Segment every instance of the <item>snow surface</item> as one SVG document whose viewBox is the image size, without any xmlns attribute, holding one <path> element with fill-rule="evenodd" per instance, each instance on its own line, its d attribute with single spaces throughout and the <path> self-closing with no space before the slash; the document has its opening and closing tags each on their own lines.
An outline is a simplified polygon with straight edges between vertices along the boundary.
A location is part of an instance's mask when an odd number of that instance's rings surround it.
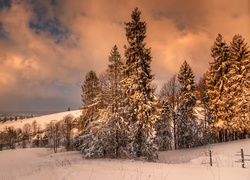
<svg viewBox="0 0 250 180">
<path fill-rule="evenodd" d="M 53 114 L 37 117 L 20 120 L 14 121 L 8 121 L 4 123 L 0 123 L 0 131 L 3 131 L 6 126 L 9 127 L 14 126 L 12 127 L 18 128 L 22 128 L 24 124 L 28 123 L 31 124 L 35 119 L 39 125 L 40 123 L 42 130 L 45 126 L 45 124 L 47 124 L 51 122 L 53 119 L 53 121 L 57 121 L 62 120 L 64 116 L 66 116 L 70 114 L 74 116 L 72 117 L 76 117 L 74 118 L 80 117 L 81 113 L 81 111 L 79 110 L 75 110 L 73 111 L 69 111 Z"/>
<path fill-rule="evenodd" d="M 95 180 L 145 180 L 149 179 L 156 180 L 232 180 L 250 180 L 250 162 L 245 163 L 246 168 L 241 168 L 241 163 L 234 162 L 239 160 L 239 156 L 235 156 L 243 147 L 245 154 L 250 154 L 250 139 L 236 141 L 218 144 L 202 147 L 171 151 L 159 152 L 159 161 L 154 163 L 130 160 L 100 159 L 83 159 L 80 153 L 76 151 L 72 152 L 65 152 L 61 148 L 58 153 L 54 154 L 52 149 L 44 148 L 33 148 L 9 150 L 0 151 L 0 180 L 13 180 L 11 179 L 26 180 L 40 179 L 53 180 Z M 53 120 L 60 120 L 66 115 L 71 114 L 75 117 L 79 117 L 81 114 L 80 110 L 55 114 L 28 119 L 9 122 L 0 125 L 0 130 L 6 126 L 22 127 L 26 123 L 31 123 L 36 119 L 38 123 L 43 126 Z M 208 150 L 211 150 L 213 155 L 213 167 L 209 166 Z"/>
<path fill-rule="evenodd" d="M 67 180 L 65 179 L 80 180 L 95 180 L 143 180 L 147 179 L 160 180 L 200 180 L 234 180 L 232 179 L 246 180 L 250 180 L 250 163 L 246 163 L 246 168 L 241 168 L 241 163 L 234 163 L 238 159 L 234 154 L 238 152 L 240 148 L 244 148 L 245 153 L 250 153 L 250 139 L 220 144 L 215 144 L 209 147 L 203 147 L 184 150 L 161 152 L 159 156 L 159 162 L 155 163 L 129 160 L 101 159 L 83 159 L 78 151 L 70 152 L 59 152 L 54 154 L 52 149 L 40 148 L 32 148 L 0 151 L 0 179 L 4 180 L 11 179 L 19 179 L 21 180 L 36 179 Z M 215 156 L 214 160 L 215 162 L 213 167 L 209 166 L 207 158 L 204 153 L 210 147 Z"/>
</svg>

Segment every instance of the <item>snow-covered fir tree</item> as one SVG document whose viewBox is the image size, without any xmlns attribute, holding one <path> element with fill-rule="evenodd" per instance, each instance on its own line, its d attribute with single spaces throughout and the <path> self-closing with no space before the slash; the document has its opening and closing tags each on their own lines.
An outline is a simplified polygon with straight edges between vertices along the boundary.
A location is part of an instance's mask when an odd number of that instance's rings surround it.
<svg viewBox="0 0 250 180">
<path fill-rule="evenodd" d="M 84 158 L 91 158 L 104 157 L 104 149 L 103 136 L 101 131 L 101 127 L 103 122 L 101 117 L 104 117 L 106 105 L 105 100 L 105 96 L 103 90 L 103 81 L 100 82 L 100 80 L 95 71 L 90 70 L 86 75 L 84 83 L 82 86 L 82 99 L 83 103 L 82 110 L 82 115 L 80 121 L 80 129 L 83 131 L 75 139 L 75 145 L 82 153 Z"/>
<path fill-rule="evenodd" d="M 222 141 L 228 138 L 224 137 L 225 131 L 228 127 L 228 123 L 230 120 L 230 114 L 233 114 L 228 110 L 231 105 L 228 101 L 227 93 L 227 89 L 229 60 L 229 48 L 220 33 L 216 39 L 216 40 L 211 48 L 211 56 L 213 57 L 214 61 L 210 63 L 210 67 L 206 79 L 207 92 L 207 96 L 209 103 L 209 110 L 211 114 L 212 122 L 212 129 L 216 130 L 219 134 L 219 140 Z"/>
<path fill-rule="evenodd" d="M 120 83 L 123 78 L 122 69 L 124 64 L 123 63 L 121 59 L 121 56 L 116 45 L 112 48 L 109 58 L 109 63 L 107 71 L 106 71 L 110 81 L 110 86 L 109 91 L 111 103 L 107 111 L 106 121 L 104 125 L 104 128 L 109 129 L 108 133 L 109 141 L 112 141 L 109 143 L 109 152 L 113 152 L 108 154 L 113 154 L 116 158 L 118 157 L 122 157 L 127 156 L 126 147 L 126 135 L 125 135 L 128 130 L 127 123 L 124 119 L 122 115 L 121 99 L 123 98 L 122 95 L 121 83 Z"/>
<path fill-rule="evenodd" d="M 107 75 L 110 82 L 109 87 L 109 91 L 112 107 L 112 112 L 118 112 L 119 103 L 121 98 L 121 83 L 120 83 L 123 77 L 122 72 L 123 63 L 121 59 L 121 56 L 116 45 L 112 48 L 109 58 L 109 63 L 107 71 Z"/>
<path fill-rule="evenodd" d="M 102 122 L 99 118 L 98 120 L 91 122 L 90 123 L 81 134 L 76 137 L 75 143 L 77 147 L 81 152 L 84 155 L 81 155 L 85 158 L 100 158 L 105 156 L 104 147 L 105 147 L 103 139 L 103 134 L 100 128 L 101 128 Z"/>
<path fill-rule="evenodd" d="M 197 128 L 197 124 L 196 119 L 194 112 L 194 108 L 196 103 L 195 94 L 195 90 L 194 75 L 192 70 L 188 63 L 185 60 L 181 67 L 178 75 L 178 79 L 180 83 L 180 99 L 178 108 L 177 129 L 177 144 L 179 149 L 192 147 L 196 145 L 197 138 L 197 134 L 196 132 Z"/>
<path fill-rule="evenodd" d="M 227 96 L 229 97 L 230 106 L 228 106 L 231 112 L 231 117 L 230 126 L 234 131 L 245 134 L 250 132 L 250 54 L 249 47 L 241 35 L 235 35 L 231 43 L 230 50 L 230 63 L 228 75 L 228 92 Z"/>
<path fill-rule="evenodd" d="M 177 140 L 176 142 L 177 136 L 176 138 L 177 132 L 177 111 L 179 104 L 180 88 L 180 84 L 178 80 L 177 74 L 176 74 L 172 76 L 167 83 L 164 83 L 160 91 L 159 95 L 159 99 L 161 99 L 165 97 L 167 97 L 171 114 L 170 115 L 171 119 L 172 135 L 171 140 L 172 138 L 172 149 L 177 149 Z"/>
<path fill-rule="evenodd" d="M 106 81 L 108 81 L 105 93 L 109 100 L 109 104 L 105 111 L 105 113 L 102 117 L 102 126 L 99 132 L 99 136 L 102 132 L 103 140 L 105 144 L 104 150 L 106 157 L 116 157 L 114 158 L 123 157 L 127 157 L 126 144 L 127 140 L 125 135 L 128 130 L 127 123 L 124 119 L 122 115 L 121 99 L 122 99 L 121 85 L 121 81 L 123 77 L 122 73 L 123 63 L 120 54 L 116 45 L 115 45 L 110 52 L 108 68 L 105 73 Z"/>
<path fill-rule="evenodd" d="M 155 125 L 156 135 L 156 140 L 158 147 L 158 149 L 164 151 L 172 149 L 172 140 L 173 138 L 172 133 L 172 129 L 171 112 L 170 105 L 168 101 L 168 99 L 165 95 L 165 97 L 162 97 L 159 102 L 159 105 L 161 109 L 160 116 L 158 120 Z"/>
<path fill-rule="evenodd" d="M 115 158 L 124 157 L 129 157 L 127 150 L 126 144 L 127 140 L 125 135 L 128 130 L 128 123 L 124 121 L 123 117 L 121 113 L 121 87 L 120 82 L 122 78 L 122 71 L 123 63 L 119 54 L 117 46 L 114 46 L 111 51 L 109 58 L 109 62 L 108 69 L 103 73 L 101 75 L 99 79 L 100 89 L 101 93 L 96 95 L 97 102 L 105 102 L 99 105 L 98 118 L 93 122 L 91 124 L 81 136 L 80 136 L 78 141 L 81 141 L 81 150 L 84 158 L 105 157 Z"/>
<path fill-rule="evenodd" d="M 100 84 L 98 76 L 97 77 L 96 72 L 91 70 L 86 74 L 84 82 L 82 86 L 82 100 L 83 104 L 82 109 L 83 110 L 82 113 L 80 129 L 84 130 L 88 125 L 91 122 L 97 119 L 98 115 L 98 112 L 100 108 L 100 103 L 99 99 L 101 92 Z"/>
<path fill-rule="evenodd" d="M 132 13 L 131 18 L 132 18 L 131 22 L 125 23 L 126 27 L 125 26 L 127 40 L 128 44 L 125 48 L 125 54 L 126 62 L 124 68 L 124 75 L 125 77 L 122 82 L 124 90 L 124 94 L 125 100 L 123 101 L 125 105 L 124 108 L 125 117 L 124 118 L 128 121 L 130 130 L 129 139 L 130 137 L 129 147 L 132 157 L 145 157 L 149 159 L 155 159 L 157 156 L 156 152 L 156 148 L 153 140 L 155 132 L 154 125 L 157 119 L 156 114 L 157 107 L 156 105 L 157 101 L 154 95 L 154 90 L 151 86 L 154 77 L 151 73 L 151 69 L 150 64 L 152 60 L 151 55 L 151 50 L 145 47 L 147 45 L 144 41 L 146 34 L 146 22 L 141 21 L 140 17 L 141 13 L 138 8 L 135 8 Z"/>
</svg>

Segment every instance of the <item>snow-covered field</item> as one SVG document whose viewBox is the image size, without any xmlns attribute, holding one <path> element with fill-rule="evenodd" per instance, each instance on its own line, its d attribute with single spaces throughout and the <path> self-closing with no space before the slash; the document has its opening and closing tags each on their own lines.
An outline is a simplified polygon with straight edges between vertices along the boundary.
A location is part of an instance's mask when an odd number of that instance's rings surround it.
<svg viewBox="0 0 250 180">
<path fill-rule="evenodd" d="M 39 179 L 64 180 L 68 179 L 77 180 L 128 180 L 144 180 L 148 179 L 159 180 L 227 180 L 250 180 L 250 163 L 246 161 L 246 168 L 241 168 L 241 163 L 236 163 L 237 159 L 235 155 L 240 148 L 243 148 L 246 154 L 250 152 L 250 139 L 238 141 L 213 145 L 209 147 L 213 151 L 214 157 L 214 166 L 210 167 L 208 163 L 208 158 L 204 156 L 204 153 L 208 148 L 203 147 L 185 150 L 162 152 L 159 155 L 159 162 L 155 163 L 129 160 L 121 160 L 103 159 L 87 160 L 82 158 L 80 152 L 61 152 L 54 154 L 52 149 L 38 148 L 32 148 L 0 151 L 0 179 L 4 180 L 7 179 Z"/>
<path fill-rule="evenodd" d="M 235 180 L 250 180 L 250 161 L 245 164 L 246 168 L 241 168 L 241 163 L 235 162 L 239 160 L 239 156 L 234 155 L 243 147 L 245 154 L 250 154 L 250 139 L 211 145 L 210 146 L 181 150 L 163 152 L 159 152 L 159 158 L 158 162 L 146 162 L 130 160 L 99 159 L 89 160 L 83 159 L 79 152 L 64 152 L 62 148 L 57 154 L 54 154 L 52 149 L 40 148 L 33 148 L 9 150 L 0 151 L 0 180 L 21 179 L 25 180 L 29 179 L 64 180 L 68 179 L 71 180 L 122 180 L 146 180 L 150 179 L 155 180 Z M 21 127 L 26 123 L 31 123 L 34 119 L 43 126 L 53 120 L 60 120 L 66 115 L 71 114 L 75 117 L 80 117 L 81 111 L 66 112 L 17 121 L 7 122 L 0 125 L 0 130 L 7 126 Z M 213 160 L 213 166 L 210 168 L 208 154 L 209 150 L 212 150 Z M 245 158 L 250 158 L 250 156 Z"/>
</svg>

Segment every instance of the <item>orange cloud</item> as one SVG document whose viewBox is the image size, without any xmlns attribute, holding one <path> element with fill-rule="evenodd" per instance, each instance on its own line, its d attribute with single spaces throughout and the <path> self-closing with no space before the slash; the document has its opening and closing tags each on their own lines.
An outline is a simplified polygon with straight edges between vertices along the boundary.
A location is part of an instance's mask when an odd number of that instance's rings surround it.
<svg viewBox="0 0 250 180">
<path fill-rule="evenodd" d="M 85 73 L 91 69 L 100 73 L 107 68 L 109 52 L 115 43 L 118 47 L 120 52 L 123 56 L 123 47 L 126 42 L 124 23 L 130 21 L 130 13 L 137 5 L 142 12 L 142 20 L 146 21 L 148 26 L 146 39 L 147 47 L 151 47 L 153 56 L 152 67 L 156 82 L 160 84 L 167 81 L 173 74 L 178 73 L 180 67 L 185 59 L 189 62 L 197 78 L 208 70 L 208 62 L 212 60 L 210 56 L 210 48 L 218 33 L 222 34 L 229 44 L 234 34 L 242 34 L 246 41 L 250 43 L 249 1 L 225 0 L 219 1 L 215 0 L 205 1 L 189 0 L 191 1 L 182 0 L 178 1 L 172 0 L 163 1 L 159 0 L 152 1 L 148 0 L 123 0 L 119 1 L 113 0 L 96 0 L 90 1 L 74 0 L 70 1 L 66 0 L 55 1 L 57 5 L 51 5 L 48 0 L 34 2 L 33 4 L 26 1 L 14 1 L 9 9 L 5 8 L 0 11 L 1 22 L 7 34 L 7 38 L 0 38 L 0 87 L 5 87 L 0 89 L 0 99 L 6 99 L 1 102 L 7 102 L 6 97 L 10 98 L 13 94 L 17 97 L 21 96 L 29 98 L 34 97 L 64 98 L 65 96 L 80 107 L 80 85 L 83 81 Z M 45 8 L 43 18 L 57 18 L 68 31 L 67 36 L 59 43 L 55 43 L 55 37 L 46 31 L 37 32 L 29 26 L 30 21 L 40 21 L 34 13 L 34 6 Z M 0 108 L 5 106 L 0 103 Z"/>
</svg>

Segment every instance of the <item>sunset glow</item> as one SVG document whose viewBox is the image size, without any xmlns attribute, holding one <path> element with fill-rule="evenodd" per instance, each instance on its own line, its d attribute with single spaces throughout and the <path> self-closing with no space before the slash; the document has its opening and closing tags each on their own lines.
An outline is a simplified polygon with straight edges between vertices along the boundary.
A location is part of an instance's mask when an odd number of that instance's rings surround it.
<svg viewBox="0 0 250 180">
<path fill-rule="evenodd" d="M 120 1 L 110 0 L 109 2 L 102 0 L 85 1 L 75 0 L 71 1 L 63 0 L 23 1 L 13 0 L 12 3 L 0 3 L 0 111 L 48 110 L 57 111 L 64 111 L 68 106 L 75 110 L 81 106 L 81 90 L 80 86 L 83 82 L 83 78 L 88 71 L 92 69 L 99 73 L 103 72 L 107 67 L 110 50 L 116 44 L 124 60 L 124 45 L 126 41 L 124 23 L 129 21 L 131 12 L 137 6 L 142 12 L 143 21 L 147 21 L 147 48 L 152 47 L 152 70 L 155 75 L 155 81 L 159 87 L 178 71 L 183 61 L 187 60 L 193 69 L 197 81 L 201 75 L 207 71 L 209 66 L 208 62 L 212 61 L 210 54 L 210 48 L 218 33 L 222 34 L 228 44 L 235 34 L 241 34 L 249 44 L 250 40 L 250 14 L 250 6 L 248 0 L 197 1 L 193 0 L 189 1 L 181 0 L 177 2 L 173 0 L 161 1 L 124 0 Z"/>
</svg>

